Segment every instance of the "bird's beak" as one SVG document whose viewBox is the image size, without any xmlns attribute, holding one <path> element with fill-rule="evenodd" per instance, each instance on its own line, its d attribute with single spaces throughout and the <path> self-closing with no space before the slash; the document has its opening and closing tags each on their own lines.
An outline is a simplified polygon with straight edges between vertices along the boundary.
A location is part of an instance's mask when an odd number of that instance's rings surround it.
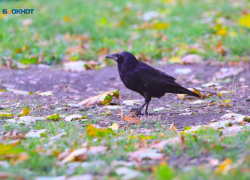
<svg viewBox="0 0 250 180">
<path fill-rule="evenodd" d="M 116 54 L 111 54 L 106 56 L 105 57 L 105 58 L 110 59 L 112 59 L 116 61 L 118 60 L 118 55 Z"/>
</svg>

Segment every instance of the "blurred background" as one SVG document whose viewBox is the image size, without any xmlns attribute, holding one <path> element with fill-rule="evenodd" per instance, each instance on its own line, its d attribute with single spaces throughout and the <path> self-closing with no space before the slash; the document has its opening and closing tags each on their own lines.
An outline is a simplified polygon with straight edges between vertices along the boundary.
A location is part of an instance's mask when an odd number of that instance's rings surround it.
<svg viewBox="0 0 250 180">
<path fill-rule="evenodd" d="M 130 51 L 136 55 L 140 60 L 151 62 L 169 63 L 179 63 L 182 57 L 188 54 L 199 54 L 204 60 L 227 61 L 249 61 L 250 53 L 250 0 L 205 0 L 201 1 L 197 0 L 135 0 L 131 1 L 123 0 L 111 0 L 107 1 L 95 0 L 68 0 L 60 1 L 38 0 L 17 0 L 15 1 L 3 0 L 0 3 L 1 10 L 0 17 L 0 53 L 1 65 L 5 66 L 10 60 L 14 67 L 16 62 L 24 64 L 35 64 L 42 63 L 50 65 L 59 64 L 64 62 L 81 60 L 88 61 L 94 61 L 106 66 L 107 64 L 104 59 L 104 55 L 115 52 L 126 51 Z M 34 14 L 3 14 L 2 9 L 34 9 Z"/>
</svg>

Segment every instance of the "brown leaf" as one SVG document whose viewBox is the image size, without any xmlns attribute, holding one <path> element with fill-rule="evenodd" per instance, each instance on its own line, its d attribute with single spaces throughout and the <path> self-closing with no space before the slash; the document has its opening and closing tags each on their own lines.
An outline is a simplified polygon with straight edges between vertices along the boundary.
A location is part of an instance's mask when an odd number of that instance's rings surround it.
<svg viewBox="0 0 250 180">
<path fill-rule="evenodd" d="M 102 93 L 98 95 L 87 99 L 77 104 L 84 106 L 82 105 L 85 105 L 90 106 L 96 104 L 102 104 L 104 105 L 110 103 L 112 101 L 112 97 L 116 97 L 114 98 L 119 99 L 119 91 L 117 90 L 113 90 L 115 91 L 107 91 Z"/>
<path fill-rule="evenodd" d="M 162 160 L 160 159 L 164 158 L 164 154 L 163 153 L 159 153 L 152 149 L 139 149 L 139 150 L 129 153 L 129 157 L 133 160 L 137 161 L 141 161 L 145 159 L 158 160 Z"/>
<path fill-rule="evenodd" d="M 175 131 L 176 129 L 176 128 L 173 122 L 172 124 L 170 124 L 169 130 L 171 131 Z"/>
<path fill-rule="evenodd" d="M 121 117 L 123 120 L 128 122 L 132 124 L 137 124 L 137 126 L 140 122 L 142 120 L 138 118 L 134 118 L 126 116 L 124 118 L 123 113 L 123 112 L 121 109 Z"/>
</svg>

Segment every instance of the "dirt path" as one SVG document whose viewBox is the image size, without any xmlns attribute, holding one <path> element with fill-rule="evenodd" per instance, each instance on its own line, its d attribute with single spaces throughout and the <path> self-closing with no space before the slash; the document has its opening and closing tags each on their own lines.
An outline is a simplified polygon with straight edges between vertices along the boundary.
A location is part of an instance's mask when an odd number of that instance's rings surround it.
<svg viewBox="0 0 250 180">
<path fill-rule="evenodd" d="M 95 107 L 87 108 L 83 107 L 79 108 L 68 107 L 67 104 L 75 104 L 86 98 L 96 95 L 102 91 L 120 89 L 121 98 L 118 103 L 129 99 L 144 100 L 141 96 L 125 88 L 120 79 L 116 67 L 108 67 L 98 70 L 91 70 L 79 73 L 63 71 L 59 68 L 53 68 L 33 66 L 29 69 L 23 70 L 10 70 L 4 69 L 0 70 L 0 89 L 7 88 L 32 92 L 43 91 L 52 91 L 54 96 L 40 96 L 36 94 L 30 95 L 23 95 L 11 92 L 12 90 L 5 92 L 0 92 L 0 100 L 2 108 L 9 107 L 10 111 L 17 115 L 23 107 L 27 105 L 31 107 L 32 111 L 31 115 L 38 116 L 45 116 L 56 112 L 67 115 L 78 113 L 89 116 L 90 119 L 103 126 L 110 126 L 113 122 L 117 122 L 126 129 L 126 123 L 121 119 L 119 110 L 111 110 L 111 115 L 102 115 L 106 110 L 105 108 Z M 232 99 L 232 107 L 220 106 L 220 103 L 215 103 L 215 105 L 189 105 L 193 100 L 179 100 L 176 95 L 168 94 L 160 99 L 153 99 L 149 107 L 150 112 L 157 108 L 163 107 L 168 108 L 157 113 L 153 116 L 144 119 L 141 123 L 142 127 L 151 126 L 156 126 L 159 121 L 161 126 L 167 125 L 174 122 L 177 128 L 183 128 L 183 127 L 209 123 L 212 120 L 218 121 L 222 114 L 228 112 L 249 113 L 249 106 L 250 102 L 246 101 L 250 94 L 249 87 L 250 83 L 246 80 L 250 79 L 250 64 L 244 66 L 244 71 L 236 76 L 220 82 L 221 87 L 220 91 L 225 90 L 235 90 L 224 98 Z M 206 63 L 196 65 L 168 65 L 158 68 L 177 78 L 182 85 L 186 84 L 190 87 L 201 87 L 202 84 L 211 82 L 215 73 L 219 71 L 221 67 L 229 67 L 226 65 L 213 65 Z M 175 71 L 178 68 L 189 68 L 193 71 L 187 75 L 176 74 Z M 216 96 L 209 99 L 218 102 L 219 100 Z M 239 78 L 244 78 L 246 82 L 239 82 Z M 123 106 L 125 111 L 132 108 Z M 184 113 L 193 113 L 193 115 L 184 115 Z M 210 88 L 204 88 L 211 91 L 216 91 Z"/>
</svg>

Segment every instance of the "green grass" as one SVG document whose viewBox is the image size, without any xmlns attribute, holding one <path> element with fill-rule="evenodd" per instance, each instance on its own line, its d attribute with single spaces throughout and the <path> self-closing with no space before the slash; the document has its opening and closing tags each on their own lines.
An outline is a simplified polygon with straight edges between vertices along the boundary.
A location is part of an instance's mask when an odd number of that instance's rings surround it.
<svg viewBox="0 0 250 180">
<path fill-rule="evenodd" d="M 64 59 L 79 60 L 96 60 L 105 53 L 101 48 L 108 48 L 113 52 L 119 52 L 123 50 L 130 51 L 142 58 L 149 57 L 155 60 L 160 60 L 164 57 L 170 58 L 174 56 L 180 57 L 188 53 L 193 53 L 202 55 L 206 59 L 212 59 L 234 61 L 238 61 L 240 56 L 244 57 L 250 55 L 249 46 L 250 48 L 250 29 L 239 25 L 238 21 L 243 15 L 241 10 L 249 8 L 249 0 L 244 0 L 232 3 L 226 0 L 218 1 L 211 0 L 201 1 L 190 0 L 186 1 L 176 0 L 148 0 L 146 1 L 138 0 L 131 2 L 124 0 L 99 1 L 95 0 L 91 1 L 70 0 L 60 1 L 37 0 L 31 1 L 14 1 L 0 2 L 0 8 L 35 8 L 34 14 L 30 15 L 10 15 L 4 16 L 1 11 L 0 21 L 1 25 L 0 36 L 0 59 L 4 62 L 7 57 L 23 63 L 40 63 L 55 64 L 60 62 Z M 169 23 L 169 27 L 165 28 L 143 28 L 145 21 L 141 19 L 142 14 L 151 11 L 156 11 L 161 15 L 147 22 L 150 24 L 165 23 Z M 216 45 L 221 40 L 228 53 L 228 57 L 223 57 L 221 54 L 214 51 Z M 78 45 L 82 46 L 82 53 L 67 52 L 67 48 L 76 46 Z M 227 35 L 223 37 L 215 33 L 222 26 L 227 28 Z M 65 38 L 66 32 L 72 36 L 77 35 L 86 35 L 86 39 L 74 38 Z M 23 25 L 23 21 L 31 18 L 32 22 L 30 25 Z"/>
<path fill-rule="evenodd" d="M 20 149 L 29 155 L 28 159 L 15 165 L 10 162 L 10 167 L 6 167 L 0 166 L 0 171 L 20 176 L 27 179 L 32 179 L 38 176 L 58 176 L 63 175 L 72 176 L 87 173 L 102 177 L 105 179 L 116 178 L 121 179 L 114 171 L 119 166 L 114 166 L 114 161 L 124 161 L 129 162 L 128 153 L 138 149 L 142 142 L 140 139 L 144 139 L 148 146 L 153 142 L 170 138 L 176 136 L 174 132 L 171 132 L 167 129 L 162 127 L 159 132 L 156 130 L 151 132 L 150 136 L 141 135 L 130 131 L 135 128 L 130 126 L 125 130 L 118 130 L 117 135 L 106 135 L 102 138 L 89 138 L 86 134 L 86 128 L 84 123 L 78 122 L 67 123 L 63 122 L 38 122 L 29 126 L 25 126 L 10 124 L 3 127 L 5 131 L 10 131 L 16 129 L 21 133 L 26 133 L 33 129 L 47 129 L 48 131 L 45 137 L 39 139 L 33 138 L 27 138 L 22 141 L 12 149 Z M 184 149 L 182 144 L 173 146 L 169 145 L 164 148 L 163 153 L 168 157 L 168 161 L 171 165 L 163 168 L 170 168 L 168 173 L 170 173 L 177 179 L 246 179 L 250 178 L 249 174 L 243 170 L 249 170 L 249 155 L 250 141 L 248 137 L 249 129 L 234 136 L 223 136 L 217 130 L 209 129 L 202 129 L 193 134 L 183 134 L 186 144 Z M 89 156 L 84 162 L 91 162 L 102 161 L 106 164 L 99 167 L 83 167 L 79 165 L 72 169 L 72 164 L 59 165 L 59 161 L 56 154 L 61 153 L 68 149 L 73 150 L 79 148 L 87 141 L 89 147 L 103 145 L 108 147 L 108 151 L 103 154 L 97 154 Z M 170 175 L 165 173 L 166 169 L 162 172 L 153 170 L 156 164 L 151 161 L 145 160 L 143 164 L 130 167 L 142 173 L 142 176 L 138 179 L 146 179 L 149 175 L 154 178 L 163 179 Z M 213 159 L 217 159 L 221 162 L 227 158 L 231 159 L 235 167 L 224 174 L 222 173 L 216 173 L 216 168 L 210 167 L 208 162 L 204 163 L 203 158 Z M 67 135 L 53 142 L 49 139 L 55 135 L 65 131 Z M 8 161 L 3 155 L 0 159 L 3 161 Z M 12 140 L 6 140 L 2 143 L 7 144 Z"/>
</svg>

